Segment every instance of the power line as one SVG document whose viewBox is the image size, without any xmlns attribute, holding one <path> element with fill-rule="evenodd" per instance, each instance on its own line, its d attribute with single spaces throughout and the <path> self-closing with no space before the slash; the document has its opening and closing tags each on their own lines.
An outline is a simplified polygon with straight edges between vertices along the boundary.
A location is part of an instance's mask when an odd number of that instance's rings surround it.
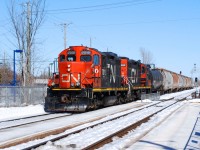
<svg viewBox="0 0 200 150">
<path fill-rule="evenodd" d="M 121 2 L 113 3 L 103 4 L 97 5 L 81 7 L 78 7 L 63 9 L 48 10 L 44 11 L 48 14 L 54 14 L 67 13 L 78 12 L 93 11 L 109 9 L 114 8 L 126 7 L 128 6 L 139 5 L 148 3 L 152 3 L 160 1 L 163 1 L 161 0 L 134 0 L 130 1 Z"/>
<path fill-rule="evenodd" d="M 134 5 L 137 5 L 149 3 L 153 3 L 159 1 L 163 1 L 161 0 L 131 0 L 129 1 L 119 2 L 103 4 L 88 6 L 78 7 L 63 9 L 46 10 L 43 12 L 46 12 L 46 14 L 53 14 L 68 13 L 77 12 L 94 11 L 108 9 L 115 8 L 126 7 Z M 11 19 L 9 18 L 5 19 L 0 21 L 3 22 L 7 20 L 8 20 L 6 24 L 5 22 L 3 25 L 0 25 L 1 26 L 4 26 L 10 23 L 11 21 Z M 34 14 L 34 10 L 32 13 Z M 20 15 L 22 15 L 21 13 Z"/>
<path fill-rule="evenodd" d="M 164 23 L 173 22 L 188 21 L 196 20 L 200 20 L 200 18 L 196 17 L 198 18 L 186 18 L 174 19 L 158 20 L 146 21 L 130 22 L 119 23 L 113 24 L 101 24 L 97 25 L 99 24 L 94 25 L 82 26 L 78 26 L 81 27 L 99 27 L 103 26 L 101 27 L 106 26 L 116 26 L 127 25 L 140 24 L 144 24 L 159 23 Z"/>
</svg>

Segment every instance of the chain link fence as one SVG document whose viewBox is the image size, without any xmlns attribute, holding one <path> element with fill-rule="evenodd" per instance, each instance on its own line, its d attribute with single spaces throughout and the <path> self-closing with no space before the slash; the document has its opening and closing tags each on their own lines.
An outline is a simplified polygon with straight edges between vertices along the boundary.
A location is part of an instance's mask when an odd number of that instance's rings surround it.
<svg viewBox="0 0 200 150">
<path fill-rule="evenodd" d="M 34 105 L 39 104 L 43 104 L 45 99 L 47 86 L 32 87 L 28 87 L 12 86 L 0 86 L 0 107 L 8 107 L 21 106 Z"/>
</svg>

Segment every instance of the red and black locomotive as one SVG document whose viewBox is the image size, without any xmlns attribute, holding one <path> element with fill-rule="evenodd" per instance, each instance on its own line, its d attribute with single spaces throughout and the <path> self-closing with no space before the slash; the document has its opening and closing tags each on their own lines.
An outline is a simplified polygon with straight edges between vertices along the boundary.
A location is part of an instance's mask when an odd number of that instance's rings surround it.
<svg viewBox="0 0 200 150">
<path fill-rule="evenodd" d="M 156 71 L 152 71 L 148 65 L 143 64 L 139 61 L 132 60 L 126 57 L 120 57 L 116 54 L 111 52 L 101 52 L 96 49 L 83 46 L 71 46 L 64 50 L 59 54 L 58 59 L 58 68 L 59 72 L 53 74 L 53 77 L 49 80 L 47 92 L 47 95 L 45 99 L 45 104 L 44 108 L 46 112 L 62 112 L 66 111 L 71 112 L 83 112 L 87 110 L 92 110 L 101 107 L 109 106 L 128 102 L 132 101 L 136 99 L 140 99 L 141 93 L 150 93 L 153 89 L 154 93 L 163 89 L 161 84 L 163 80 L 163 78 L 158 79 L 156 76 L 152 77 L 153 74 L 157 75 Z M 155 83 L 159 85 L 155 90 Z M 160 70 L 160 75 L 162 74 Z"/>
</svg>

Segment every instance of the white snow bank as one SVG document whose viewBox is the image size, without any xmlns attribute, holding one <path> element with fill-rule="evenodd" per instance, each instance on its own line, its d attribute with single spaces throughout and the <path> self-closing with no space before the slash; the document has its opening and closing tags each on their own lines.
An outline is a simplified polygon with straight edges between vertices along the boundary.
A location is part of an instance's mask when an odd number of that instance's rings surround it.
<svg viewBox="0 0 200 150">
<path fill-rule="evenodd" d="M 146 99 L 142 100 L 138 100 L 135 102 L 151 102 L 153 101 L 149 99 Z"/>
<path fill-rule="evenodd" d="M 188 102 L 196 102 L 200 103 L 200 99 L 190 99 L 192 100 L 188 100 Z"/>
<path fill-rule="evenodd" d="M 4 108 L 6 107 L 2 108 L 0 108 L 0 120 L 5 120 L 18 118 L 30 116 L 36 115 L 43 114 L 45 113 L 43 107 L 43 105 L 28 105 L 30 106 L 22 107 L 12 107 L 6 108 L 8 107 Z"/>
<path fill-rule="evenodd" d="M 37 115 L 45 113 L 43 109 L 43 105 L 29 105 L 31 106 L 19 107 L 14 107 L 4 108 L 0 107 L 0 121 L 3 120 L 13 119 L 18 118 L 24 117 Z M 181 94 L 182 95 L 186 93 L 191 93 L 191 91 L 196 91 L 196 89 L 190 89 L 192 90 L 188 90 L 180 92 L 179 92 L 168 94 L 162 95 L 160 99 L 168 99 L 176 96 Z M 144 99 L 146 100 L 139 100 L 135 102 L 142 103 L 150 103 L 153 101 L 149 99 Z M 200 102 L 200 99 L 196 99 L 190 100 L 192 99 L 191 96 L 189 100 L 188 98 L 188 102 Z M 198 90 L 200 89 L 199 87 Z M 115 107 L 114 105 L 113 107 Z"/>
</svg>

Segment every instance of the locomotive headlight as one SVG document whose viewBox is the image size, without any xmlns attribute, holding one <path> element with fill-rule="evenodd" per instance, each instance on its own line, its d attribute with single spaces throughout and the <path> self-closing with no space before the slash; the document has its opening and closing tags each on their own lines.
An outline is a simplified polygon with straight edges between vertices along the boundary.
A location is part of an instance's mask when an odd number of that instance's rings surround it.
<svg viewBox="0 0 200 150">
<path fill-rule="evenodd" d="M 70 66 L 72 65 L 68 64 L 68 68 L 72 67 Z"/>
<path fill-rule="evenodd" d="M 76 82 L 76 86 L 80 86 L 80 83 L 78 82 Z"/>
<path fill-rule="evenodd" d="M 67 71 L 70 72 L 70 68 L 68 68 Z"/>
<path fill-rule="evenodd" d="M 55 84 L 56 83 L 52 82 L 51 86 L 54 86 Z"/>
</svg>

